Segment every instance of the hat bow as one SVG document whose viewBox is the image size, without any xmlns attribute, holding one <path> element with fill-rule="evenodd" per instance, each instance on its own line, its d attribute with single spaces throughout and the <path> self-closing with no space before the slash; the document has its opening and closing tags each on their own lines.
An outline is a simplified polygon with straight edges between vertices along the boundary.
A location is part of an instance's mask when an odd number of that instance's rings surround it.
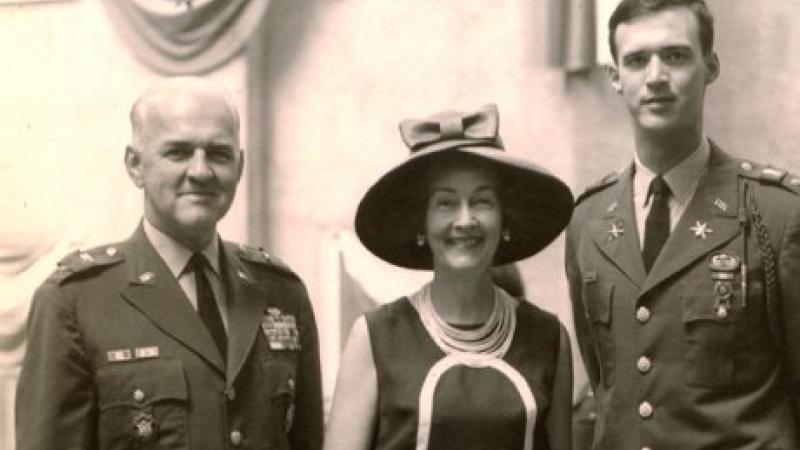
<svg viewBox="0 0 800 450">
<path fill-rule="evenodd" d="M 477 144 L 493 143 L 497 146 L 499 121 L 499 115 L 496 105 L 491 104 L 483 107 L 474 113 L 466 114 L 455 112 L 446 112 L 435 115 L 426 120 L 419 120 L 409 119 L 400 123 L 400 130 L 402 138 L 406 145 L 414 152 L 441 142 L 458 140 L 461 146 L 470 144 L 472 140 Z"/>
</svg>

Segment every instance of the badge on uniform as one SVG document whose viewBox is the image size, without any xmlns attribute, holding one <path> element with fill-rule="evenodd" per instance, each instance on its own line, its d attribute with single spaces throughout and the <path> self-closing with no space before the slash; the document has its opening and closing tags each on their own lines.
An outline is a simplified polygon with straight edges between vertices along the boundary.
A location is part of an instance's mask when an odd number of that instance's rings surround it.
<svg viewBox="0 0 800 450">
<path fill-rule="evenodd" d="M 714 296 L 714 309 L 717 316 L 722 319 L 726 318 L 730 312 L 733 306 L 733 284 L 735 277 L 735 273 L 739 268 L 741 264 L 740 258 L 736 255 L 724 252 L 720 252 L 712 255 L 709 265 L 711 272 L 711 277 L 714 282 L 713 292 Z"/>
<path fill-rule="evenodd" d="M 133 415 L 131 425 L 131 432 L 135 440 L 143 443 L 152 441 L 156 436 L 158 432 L 158 424 L 154 417 L 149 413 L 143 411 L 139 411 Z"/>
<path fill-rule="evenodd" d="M 299 334 L 295 317 L 289 314 L 283 314 L 278 308 L 272 307 L 268 307 L 265 312 L 262 322 L 262 328 L 271 350 L 288 350 L 297 351 L 301 349 Z"/>
</svg>

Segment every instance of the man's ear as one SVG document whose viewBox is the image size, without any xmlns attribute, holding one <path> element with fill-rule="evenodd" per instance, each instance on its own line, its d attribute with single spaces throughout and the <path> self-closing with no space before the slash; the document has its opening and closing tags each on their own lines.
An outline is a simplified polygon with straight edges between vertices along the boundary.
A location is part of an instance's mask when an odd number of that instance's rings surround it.
<svg viewBox="0 0 800 450">
<path fill-rule="evenodd" d="M 606 68 L 606 73 L 612 87 L 617 93 L 622 93 L 622 87 L 620 79 L 619 70 L 617 65 L 611 62 Z"/>
<path fill-rule="evenodd" d="M 720 75 L 721 68 L 720 61 L 717 54 L 712 51 L 709 55 L 704 56 L 704 60 L 708 70 L 705 83 L 708 85 L 715 81 Z"/>
<path fill-rule="evenodd" d="M 137 187 L 142 188 L 143 186 L 142 167 L 141 169 L 142 161 L 141 154 L 131 145 L 127 145 L 125 151 L 125 157 L 124 157 L 126 169 L 129 176 Z"/>
</svg>

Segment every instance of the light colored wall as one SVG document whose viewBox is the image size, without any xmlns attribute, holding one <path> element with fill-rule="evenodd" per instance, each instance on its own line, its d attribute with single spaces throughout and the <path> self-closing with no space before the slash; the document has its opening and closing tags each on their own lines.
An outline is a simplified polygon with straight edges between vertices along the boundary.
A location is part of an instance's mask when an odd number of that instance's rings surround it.
<svg viewBox="0 0 800 450">
<path fill-rule="evenodd" d="M 4 212 L 0 220 L 0 235 L 6 237 L 33 233 L 75 237 L 89 245 L 125 238 L 134 230 L 141 213 L 141 195 L 128 179 L 123 166 L 123 151 L 130 138 L 128 114 L 131 103 L 149 84 L 161 76 L 140 64 L 125 46 L 109 21 L 101 2 L 93 0 L 78 0 L 24 6 L 0 5 L 0 84 L 3 93 L 0 103 L 0 179 L 4 180 L 6 195 L 0 196 L 0 206 Z M 221 70 L 209 75 L 230 88 L 240 105 L 244 105 L 244 60 L 240 58 Z M 240 196 L 223 229 L 234 238 L 244 238 L 244 192 L 240 189 Z"/>
</svg>

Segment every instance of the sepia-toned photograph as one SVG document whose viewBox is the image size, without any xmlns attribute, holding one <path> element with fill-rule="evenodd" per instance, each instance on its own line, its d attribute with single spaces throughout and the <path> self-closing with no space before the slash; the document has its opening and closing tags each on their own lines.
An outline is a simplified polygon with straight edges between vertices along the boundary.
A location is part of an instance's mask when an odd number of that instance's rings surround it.
<svg viewBox="0 0 800 450">
<path fill-rule="evenodd" d="M 247 449 L 318 450 L 712 450 L 800 450 L 800 127 L 800 59 L 800 2 L 783 0 L 0 0 L 0 178 L 6 182 L 0 218 L 0 450 Z"/>
</svg>

